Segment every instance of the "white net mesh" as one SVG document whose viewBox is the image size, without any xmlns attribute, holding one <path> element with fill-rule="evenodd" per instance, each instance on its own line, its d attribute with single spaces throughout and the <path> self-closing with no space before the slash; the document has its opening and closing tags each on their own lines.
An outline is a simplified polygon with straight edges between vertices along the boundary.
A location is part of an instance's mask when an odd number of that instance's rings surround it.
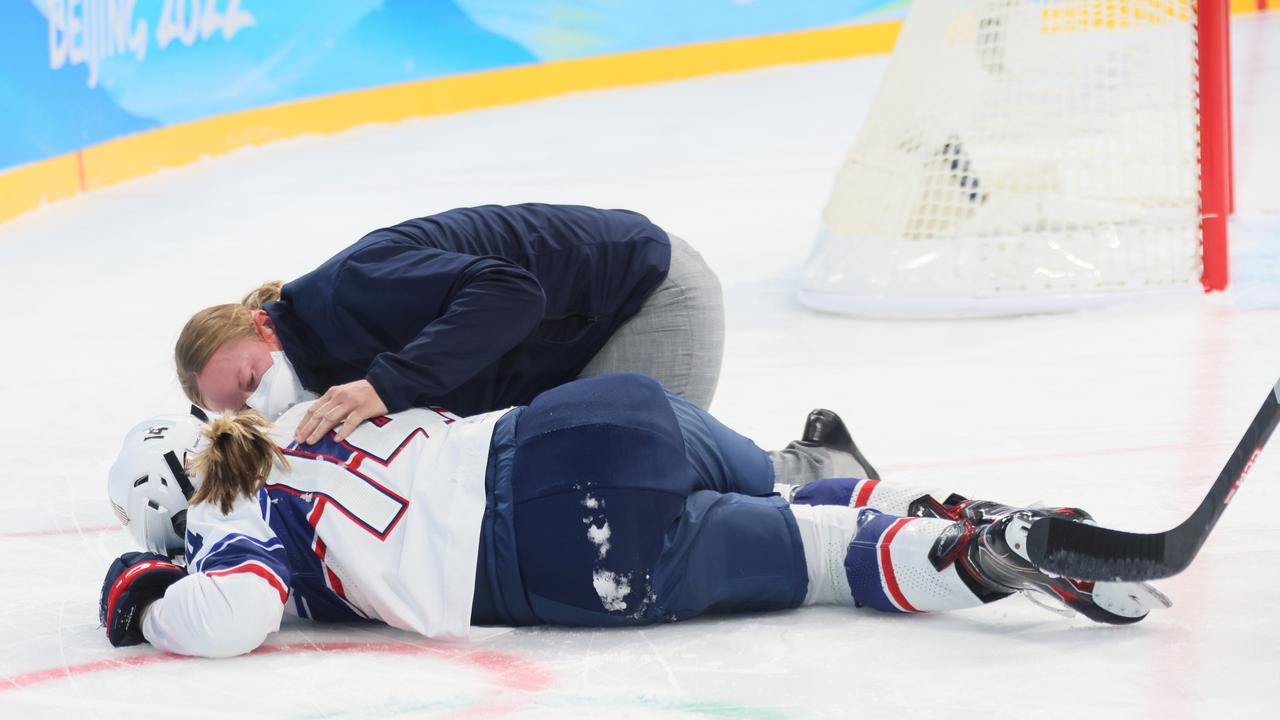
<svg viewBox="0 0 1280 720">
<path fill-rule="evenodd" d="M 1201 271 L 1195 29 L 1194 3 L 1169 0 L 914 0 L 868 119 L 839 174 L 823 219 L 823 228 L 803 274 L 801 298 L 819 309 L 875 315 L 1003 314 L 1077 307 L 1119 295 L 1195 287 Z"/>
</svg>

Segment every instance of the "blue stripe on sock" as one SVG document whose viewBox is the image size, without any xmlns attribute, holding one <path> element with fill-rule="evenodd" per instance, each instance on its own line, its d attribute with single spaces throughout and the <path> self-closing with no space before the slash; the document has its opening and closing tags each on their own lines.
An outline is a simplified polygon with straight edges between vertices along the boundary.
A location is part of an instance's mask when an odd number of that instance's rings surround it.
<svg viewBox="0 0 1280 720">
<path fill-rule="evenodd" d="M 904 612 L 892 602 L 882 584 L 879 557 L 880 539 L 900 517 L 881 513 L 871 509 L 864 509 L 859 516 L 860 523 L 869 512 L 875 516 L 861 524 L 851 544 L 845 560 L 845 569 L 855 604 L 869 607 L 882 611 L 900 613 Z"/>
<path fill-rule="evenodd" d="M 792 504 L 815 505 L 833 505 L 850 506 L 855 488 L 859 480 L 852 478 L 820 479 L 799 489 L 791 500 Z"/>
</svg>

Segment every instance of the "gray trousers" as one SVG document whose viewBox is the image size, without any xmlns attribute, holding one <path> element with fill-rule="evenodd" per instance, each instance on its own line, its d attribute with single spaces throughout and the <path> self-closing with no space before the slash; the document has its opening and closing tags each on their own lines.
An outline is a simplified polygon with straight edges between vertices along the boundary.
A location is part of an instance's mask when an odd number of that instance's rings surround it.
<svg viewBox="0 0 1280 720">
<path fill-rule="evenodd" d="M 619 327 L 610 339 L 582 371 L 580 378 L 622 372 L 640 373 L 657 379 L 669 390 L 704 410 L 709 407 L 715 392 L 722 364 L 725 328 L 723 298 L 719 280 L 697 251 L 682 239 L 669 234 L 672 252 L 671 263 L 667 277 L 650 296 L 635 315 Z"/>
<path fill-rule="evenodd" d="M 679 237 L 669 235 L 672 249 L 671 266 L 667 277 L 646 301 L 636 315 L 623 324 L 584 369 L 579 378 L 622 372 L 634 372 L 655 378 L 673 393 L 706 411 L 714 396 L 722 364 L 725 330 L 723 298 L 719 280 L 697 251 Z M 851 455 L 793 442 L 782 450 L 769 452 L 777 483 L 798 487 L 818 479 L 833 477 L 864 477 L 865 473 Z"/>
</svg>

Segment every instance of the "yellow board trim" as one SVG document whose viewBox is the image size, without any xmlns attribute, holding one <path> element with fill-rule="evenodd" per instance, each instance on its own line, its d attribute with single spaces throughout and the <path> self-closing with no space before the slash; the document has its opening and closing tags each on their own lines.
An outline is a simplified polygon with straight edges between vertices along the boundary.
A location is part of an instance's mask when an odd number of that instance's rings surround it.
<svg viewBox="0 0 1280 720">
<path fill-rule="evenodd" d="M 80 190 L 78 152 L 51 158 L 11 170 L 0 174 L 0 223 L 45 203 L 63 199 L 76 195 Z"/>
</svg>

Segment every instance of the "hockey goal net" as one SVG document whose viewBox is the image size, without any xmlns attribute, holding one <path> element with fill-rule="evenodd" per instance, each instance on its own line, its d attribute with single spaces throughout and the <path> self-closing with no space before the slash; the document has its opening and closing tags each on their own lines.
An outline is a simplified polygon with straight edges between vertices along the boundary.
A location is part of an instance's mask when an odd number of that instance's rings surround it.
<svg viewBox="0 0 1280 720">
<path fill-rule="evenodd" d="M 1191 288 L 1220 289 L 1226 284 L 1225 228 L 1230 195 L 1229 89 L 1227 83 L 1227 0 L 1199 3 L 1180 0 L 914 0 L 865 124 L 838 175 L 801 282 L 801 300 L 818 309 L 874 316 L 994 315 L 1072 309 L 1126 297 Z"/>
</svg>

